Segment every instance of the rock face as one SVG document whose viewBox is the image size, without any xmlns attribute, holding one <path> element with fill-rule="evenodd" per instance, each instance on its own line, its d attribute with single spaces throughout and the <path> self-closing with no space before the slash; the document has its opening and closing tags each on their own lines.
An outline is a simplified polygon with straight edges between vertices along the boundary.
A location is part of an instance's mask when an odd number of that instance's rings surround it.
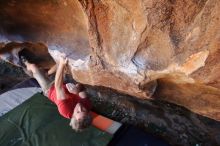
<svg viewBox="0 0 220 146">
<path fill-rule="evenodd" d="M 191 112 L 184 108 L 167 102 L 155 100 L 147 100 L 135 99 L 130 96 L 117 93 L 108 88 L 100 87 L 91 87 L 87 86 L 87 92 L 92 100 L 93 105 L 95 111 L 110 118 L 121 122 L 138 126 L 142 129 L 155 135 L 161 137 L 166 140 L 172 145 L 185 146 L 194 146 L 199 144 L 206 146 L 215 146 L 220 145 L 220 122 L 213 120 Z"/>
<path fill-rule="evenodd" d="M 1 94 L 9 90 L 17 84 L 25 80 L 26 78 L 27 80 L 27 76 L 23 73 L 22 69 L 17 68 L 10 64 L 6 63 L 1 60 L 0 61 L 0 94 Z"/>
<path fill-rule="evenodd" d="M 42 42 L 47 46 L 50 53 L 53 58 L 57 62 L 61 53 L 65 53 L 69 59 L 69 68 L 74 79 L 85 84 L 95 85 L 109 87 L 130 95 L 143 99 L 150 98 L 164 100 L 181 105 L 197 113 L 214 119 L 220 121 L 220 57 L 220 28 L 220 0 L 161 0 L 157 1 L 151 0 L 133 0 L 128 2 L 127 0 L 105 0 L 101 1 L 97 0 L 62 0 L 44 1 L 4 0 L 0 2 L 0 37 L 2 42 L 13 41 L 19 41 Z"/>
</svg>

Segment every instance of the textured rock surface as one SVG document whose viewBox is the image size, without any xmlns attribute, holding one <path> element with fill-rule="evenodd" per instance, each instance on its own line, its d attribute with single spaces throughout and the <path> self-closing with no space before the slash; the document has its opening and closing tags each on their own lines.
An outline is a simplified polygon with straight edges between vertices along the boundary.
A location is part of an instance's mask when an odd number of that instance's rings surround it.
<svg viewBox="0 0 220 146">
<path fill-rule="evenodd" d="M 26 76 L 21 68 L 17 68 L 10 64 L 6 63 L 1 60 L 0 61 L 0 93 L 1 95 L 4 91 L 5 92 L 14 86 L 18 83 L 26 79 L 27 78 L 27 74 Z"/>
<path fill-rule="evenodd" d="M 128 2 L 125 0 L 70 0 L 44 1 L 40 0 L 34 1 L 11 1 L 0 1 L 0 36 L 2 41 L 27 41 L 36 42 L 40 41 L 47 45 L 50 53 L 56 62 L 61 53 L 65 53 L 70 60 L 69 65 L 73 77 L 78 81 L 87 84 L 105 86 L 141 98 L 152 98 L 164 100 L 184 106 L 189 109 L 202 115 L 218 120 L 220 120 L 220 81 L 219 77 L 220 67 L 219 53 L 220 41 L 220 10 L 220 0 L 161 0 L 157 1 L 149 0 L 133 0 Z M 152 96 L 157 86 L 158 79 L 158 90 L 156 90 L 156 94 Z"/>
<path fill-rule="evenodd" d="M 87 85 L 87 90 L 92 100 L 95 110 L 103 115 L 121 122 L 135 125 L 152 134 L 163 138 L 168 141 L 171 145 L 192 146 L 201 145 L 207 146 L 220 145 L 220 122 L 213 120 L 191 112 L 188 110 L 179 106 L 162 101 L 148 100 L 134 99 L 133 97 L 121 94 L 116 94 L 116 92 L 112 90 L 104 88 L 96 87 L 88 87 Z"/>
</svg>

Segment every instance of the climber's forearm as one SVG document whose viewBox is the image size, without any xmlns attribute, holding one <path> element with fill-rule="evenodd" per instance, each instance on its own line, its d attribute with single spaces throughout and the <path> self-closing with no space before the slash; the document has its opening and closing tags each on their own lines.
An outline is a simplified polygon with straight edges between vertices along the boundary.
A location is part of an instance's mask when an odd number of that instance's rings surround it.
<svg viewBox="0 0 220 146">
<path fill-rule="evenodd" d="M 63 87 L 63 76 L 64 72 L 65 64 L 61 62 L 59 62 L 59 63 L 55 77 L 55 87 L 57 98 L 57 99 L 62 100 L 66 98 L 65 95 L 65 93 Z"/>
</svg>

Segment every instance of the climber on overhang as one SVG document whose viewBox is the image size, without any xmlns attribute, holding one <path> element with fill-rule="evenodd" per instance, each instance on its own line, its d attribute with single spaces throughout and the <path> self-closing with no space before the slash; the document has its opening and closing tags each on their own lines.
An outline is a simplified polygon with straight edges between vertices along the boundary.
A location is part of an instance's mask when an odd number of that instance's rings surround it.
<svg viewBox="0 0 220 146">
<path fill-rule="evenodd" d="M 53 102 L 57 105 L 59 113 L 64 117 L 70 119 L 70 125 L 74 130 L 79 131 L 83 130 L 84 129 L 90 125 L 92 121 L 92 117 L 90 112 L 91 108 L 91 104 L 81 84 L 77 84 L 75 85 L 71 83 L 65 84 L 63 82 L 63 76 L 65 68 L 68 62 L 67 58 L 63 56 L 60 57 L 60 60 L 57 66 L 57 69 L 55 77 L 55 82 L 49 80 L 49 79 L 43 72 L 43 71 L 38 68 L 37 65 L 30 63 L 25 56 L 20 56 L 20 59 L 23 64 L 26 68 L 29 73 L 37 80 L 42 89 L 45 96 L 46 96 Z"/>
</svg>

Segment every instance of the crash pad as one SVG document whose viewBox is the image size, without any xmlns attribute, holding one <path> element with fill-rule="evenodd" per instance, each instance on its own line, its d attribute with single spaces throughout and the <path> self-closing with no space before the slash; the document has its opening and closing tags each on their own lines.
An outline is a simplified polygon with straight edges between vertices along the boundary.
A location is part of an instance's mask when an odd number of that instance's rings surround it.
<svg viewBox="0 0 220 146">
<path fill-rule="evenodd" d="M 48 98 L 39 93 L 37 93 L 29 99 L 23 103 L 0 118 L 0 146 L 104 146 L 108 144 L 112 137 L 111 135 L 101 131 L 92 126 L 81 132 L 74 132 L 69 125 L 69 120 L 64 118 L 59 115 L 57 108 L 55 104 L 48 100 Z"/>
</svg>

